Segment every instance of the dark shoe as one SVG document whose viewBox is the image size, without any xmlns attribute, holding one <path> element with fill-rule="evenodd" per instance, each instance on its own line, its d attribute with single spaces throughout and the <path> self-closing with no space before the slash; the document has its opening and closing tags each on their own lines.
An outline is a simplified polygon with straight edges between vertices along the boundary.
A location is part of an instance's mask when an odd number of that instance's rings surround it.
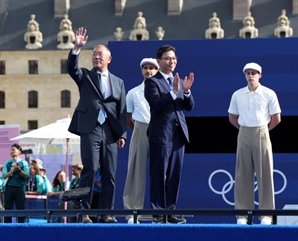
<svg viewBox="0 0 298 241">
<path fill-rule="evenodd" d="M 167 218 L 168 223 L 177 224 L 182 224 L 186 223 L 186 220 L 183 218 L 178 218 L 172 215 L 169 215 Z"/>
<path fill-rule="evenodd" d="M 92 221 L 89 217 L 88 215 L 84 215 L 83 218 L 82 223 L 92 223 Z"/>
<path fill-rule="evenodd" d="M 164 223 L 163 218 L 163 216 L 157 216 L 159 217 L 154 217 L 152 223 L 157 223 L 155 224 Z"/>
<path fill-rule="evenodd" d="M 113 217 L 106 215 L 107 216 L 102 216 L 99 220 L 100 223 L 117 223 L 117 220 Z"/>
</svg>

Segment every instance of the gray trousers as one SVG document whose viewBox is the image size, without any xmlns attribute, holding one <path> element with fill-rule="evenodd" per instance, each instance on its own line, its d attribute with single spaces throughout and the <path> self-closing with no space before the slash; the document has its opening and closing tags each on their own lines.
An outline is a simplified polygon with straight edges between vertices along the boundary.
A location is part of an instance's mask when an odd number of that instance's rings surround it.
<svg viewBox="0 0 298 241">
<path fill-rule="evenodd" d="M 254 204 L 255 196 L 254 173 L 256 173 L 258 187 L 259 203 L 259 209 L 264 209 L 271 210 L 275 209 L 274 187 L 273 178 L 273 160 L 271 143 L 269 135 L 269 131 L 267 126 L 263 126 L 259 127 L 240 127 L 238 136 L 237 155 L 237 160 L 235 174 L 235 186 L 234 191 L 235 205 L 235 209 L 254 209 Z M 246 218 L 242 216 L 237 216 L 237 218 Z"/>
<path fill-rule="evenodd" d="M 149 144 L 147 134 L 148 124 L 135 121 L 134 128 L 131 139 L 129 151 L 128 163 L 128 167 L 126 181 L 123 196 L 124 209 L 143 209 L 144 203 L 145 192 L 146 182 L 146 171 L 147 161 L 149 154 Z M 133 216 L 127 216 L 127 219 L 131 218 Z"/>
</svg>

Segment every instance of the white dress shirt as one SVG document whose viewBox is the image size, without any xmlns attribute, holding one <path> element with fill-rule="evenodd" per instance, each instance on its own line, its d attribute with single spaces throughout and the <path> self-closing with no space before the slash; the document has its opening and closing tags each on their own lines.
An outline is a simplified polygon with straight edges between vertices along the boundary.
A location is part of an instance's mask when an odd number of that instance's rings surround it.
<svg viewBox="0 0 298 241">
<path fill-rule="evenodd" d="M 128 113 L 132 113 L 132 119 L 136 121 L 149 124 L 150 120 L 150 108 L 148 103 L 144 95 L 144 88 L 145 86 L 143 81 L 141 84 L 128 91 L 126 98 L 127 111 Z"/>
<path fill-rule="evenodd" d="M 268 88 L 259 84 L 258 88 L 254 92 L 250 92 L 247 86 L 238 90 L 233 93 L 228 111 L 229 113 L 234 115 L 238 115 L 238 122 L 240 126 L 253 127 L 263 126 L 269 123 L 271 118 L 270 116 L 281 112 L 278 100 L 275 92 Z"/>
</svg>

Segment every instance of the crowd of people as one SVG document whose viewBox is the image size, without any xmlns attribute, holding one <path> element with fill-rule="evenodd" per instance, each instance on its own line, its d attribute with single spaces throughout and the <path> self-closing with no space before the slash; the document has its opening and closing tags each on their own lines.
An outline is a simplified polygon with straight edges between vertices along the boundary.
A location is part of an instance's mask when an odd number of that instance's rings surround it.
<svg viewBox="0 0 298 241">
<path fill-rule="evenodd" d="M 51 184 L 46 175 L 47 169 L 43 167 L 43 162 L 39 159 L 30 160 L 29 165 L 26 160 L 22 160 L 20 156 L 22 152 L 22 147 L 18 144 L 13 144 L 10 153 L 12 159 L 7 161 L 0 169 L 2 176 L 0 174 L 0 210 L 3 209 L 8 210 L 13 209 L 14 204 L 16 209 L 25 209 L 26 202 L 26 198 L 33 197 L 34 199 L 34 195 L 45 195 L 49 198 L 55 195 L 59 195 L 65 191 L 75 189 L 79 187 L 81 173 L 84 167 L 80 164 L 72 165 L 72 177 L 71 181 L 67 180 L 64 170 L 58 170 Z M 94 188 L 96 191 L 97 195 L 94 195 L 94 203 L 92 208 L 98 209 L 98 204 L 96 204 L 100 198 L 101 176 L 98 170 L 94 180 Z M 65 204 L 67 209 L 76 209 L 78 204 L 74 201 L 69 201 Z M 12 221 L 12 217 L 0 217 L 0 222 L 11 223 Z M 67 223 L 73 223 L 77 222 L 77 217 L 67 217 Z M 57 206 L 58 209 L 64 209 L 65 202 L 60 201 Z M 25 222 L 25 217 L 18 217 L 17 222 L 21 223 Z M 58 219 L 59 222 L 64 222 L 63 216 Z M 94 223 L 98 221 L 94 219 Z"/>
<path fill-rule="evenodd" d="M 190 140 L 184 112 L 194 109 L 195 101 L 190 89 L 194 81 L 194 72 L 181 79 L 178 73 L 174 73 L 178 60 L 175 47 L 163 44 L 156 52 L 156 58 L 143 58 L 140 63 L 142 82 L 126 94 L 123 80 L 109 72 L 108 66 L 112 60 L 111 51 L 105 45 L 98 45 L 93 49 L 91 60 L 94 67 L 90 70 L 78 66 L 81 48 L 88 42 L 87 29 L 80 28 L 76 31 L 74 48 L 69 52 L 67 64 L 68 73 L 78 86 L 80 97 L 68 130 L 80 136 L 82 166 L 78 165 L 72 168 L 74 177 L 69 184 L 67 180 L 64 171 L 60 170 L 56 175 L 50 188 L 40 160 L 31 161 L 29 169 L 26 161 L 20 159 L 21 147 L 13 144 L 11 151 L 12 160 L 5 162 L 3 170 L 3 177 L 8 180 L 6 184 L 4 205 L 5 209 L 11 209 L 14 201 L 17 209 L 24 209 L 24 185 L 28 194 L 45 194 L 49 197 L 69 189 L 91 187 L 88 197 L 82 199 L 82 204 L 85 209 L 114 209 L 115 178 L 119 148 L 123 148 L 126 142 L 128 127 L 133 131 L 129 149 L 127 177 L 123 194 L 123 205 L 125 209 L 143 209 L 144 203 L 147 158 L 150 160 L 150 204 L 152 209 L 157 210 L 175 209 L 178 198 L 185 145 Z M 269 133 L 281 120 L 280 115 L 281 111 L 276 94 L 273 90 L 261 85 L 259 81 L 262 76 L 262 67 L 255 63 L 248 63 L 242 68 L 248 85 L 233 93 L 228 111 L 230 123 L 239 129 L 235 179 L 235 209 L 254 209 L 254 173 L 256 173 L 258 185 L 260 209 L 274 209 L 273 162 Z M 101 215 L 98 220 L 84 214 L 82 222 L 117 223 L 116 217 L 110 215 Z M 167 223 L 181 224 L 186 223 L 186 219 L 168 214 L 166 218 Z M 261 216 L 261 224 L 272 224 L 272 216 Z M 164 218 L 160 215 L 153 215 L 153 223 L 164 223 Z M 247 216 L 237 216 L 237 224 L 247 224 Z M 133 223 L 132 216 L 126 216 L 127 223 Z M 138 216 L 137 223 L 141 222 Z M 70 208 L 75 208 L 72 203 Z"/>
</svg>

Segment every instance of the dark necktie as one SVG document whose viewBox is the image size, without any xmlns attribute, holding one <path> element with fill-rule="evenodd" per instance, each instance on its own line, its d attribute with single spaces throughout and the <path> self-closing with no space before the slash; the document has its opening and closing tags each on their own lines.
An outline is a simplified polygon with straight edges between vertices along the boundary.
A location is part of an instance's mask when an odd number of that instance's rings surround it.
<svg viewBox="0 0 298 241">
<path fill-rule="evenodd" d="M 170 88 L 172 91 L 173 87 L 173 77 L 168 77 L 167 79 L 169 83 Z"/>
</svg>

